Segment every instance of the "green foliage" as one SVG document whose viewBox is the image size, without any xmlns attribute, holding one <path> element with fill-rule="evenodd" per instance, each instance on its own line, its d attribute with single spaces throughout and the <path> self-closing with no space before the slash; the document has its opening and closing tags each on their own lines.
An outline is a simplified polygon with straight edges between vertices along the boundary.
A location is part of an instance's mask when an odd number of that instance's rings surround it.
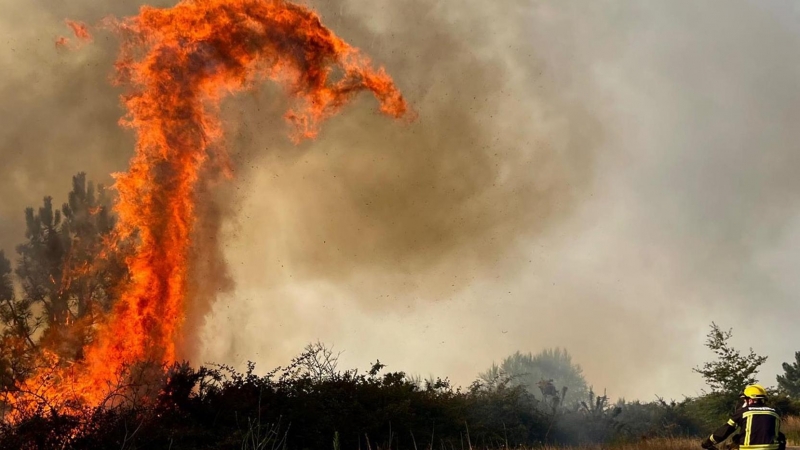
<svg viewBox="0 0 800 450">
<path fill-rule="evenodd" d="M 785 362 L 782 365 L 785 374 L 776 376 L 779 390 L 794 399 L 800 399 L 800 351 L 795 353 L 795 360 L 792 364 Z"/>
<path fill-rule="evenodd" d="M 774 407 L 781 416 L 800 416 L 800 399 L 790 397 L 780 390 L 774 389 L 768 389 L 769 396 L 768 398 L 768 402 L 770 406 Z"/>
<path fill-rule="evenodd" d="M 746 385 L 755 383 L 759 367 L 767 360 L 767 356 L 758 356 L 751 348 L 748 355 L 743 356 L 740 351 L 733 348 L 728 341 L 732 336 L 732 330 L 723 331 L 712 321 L 711 330 L 707 336 L 706 346 L 716 354 L 716 360 L 704 364 L 702 368 L 695 368 L 694 371 L 702 375 L 712 392 L 720 392 L 733 395 L 741 392 Z"/>
<path fill-rule="evenodd" d="M 730 418 L 737 408 L 743 404 L 737 393 L 731 393 L 718 391 L 692 398 L 686 400 L 686 412 L 703 430 L 711 430 L 715 429 Z"/>
<path fill-rule="evenodd" d="M 555 392 L 562 396 L 558 401 L 566 405 L 574 406 L 580 399 L 584 399 L 588 394 L 588 388 L 580 366 L 573 363 L 571 355 L 564 349 L 546 349 L 536 355 L 517 352 L 503 360 L 500 365 L 494 364 L 486 371 L 479 375 L 479 380 L 490 389 L 506 379 L 511 386 L 522 386 L 539 400 L 544 401 L 554 399 Z M 564 396 L 560 391 L 564 387 L 568 388 Z"/>
<path fill-rule="evenodd" d="M 637 401 L 631 402 L 620 401 L 617 405 L 620 409 L 617 420 L 621 425 L 624 435 L 630 439 L 664 437 L 688 437 L 695 436 L 705 433 L 704 423 L 694 413 L 690 399 L 679 402 L 673 400 L 668 402 L 659 397 L 657 401 L 646 403 Z"/>
</svg>

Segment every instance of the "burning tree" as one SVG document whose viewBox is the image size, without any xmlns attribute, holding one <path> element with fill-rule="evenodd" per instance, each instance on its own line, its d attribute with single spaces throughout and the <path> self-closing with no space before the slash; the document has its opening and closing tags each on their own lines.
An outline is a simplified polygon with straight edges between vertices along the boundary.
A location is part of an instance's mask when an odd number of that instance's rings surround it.
<svg viewBox="0 0 800 450">
<path fill-rule="evenodd" d="M 13 290 L 11 262 L 0 253 L 0 320 L 3 326 L 3 352 L 0 358 L 4 367 L 2 386 L 8 388 L 21 381 L 35 369 L 36 357 L 40 350 L 52 352 L 67 361 L 79 360 L 81 349 L 89 342 L 91 328 L 110 308 L 113 298 L 113 288 L 124 278 L 125 270 L 118 254 L 105 251 L 104 242 L 113 228 L 114 221 L 110 213 L 110 199 L 101 185 L 97 188 L 81 173 L 73 177 L 69 200 L 59 209 L 54 208 L 52 198 L 46 197 L 37 212 L 31 207 L 25 211 L 26 227 L 26 241 L 17 247 L 19 258 L 15 273 L 20 287 L 18 296 Z"/>
<path fill-rule="evenodd" d="M 111 308 L 114 287 L 123 280 L 125 272 L 119 253 L 108 251 L 105 244 L 114 226 L 114 220 L 110 212 L 112 201 L 101 184 L 96 190 L 93 183 L 87 181 L 84 172 L 72 178 L 72 189 L 61 209 L 54 209 L 51 198 L 47 196 L 37 213 L 30 207 L 25 212 L 27 241 L 16 249 L 20 257 L 16 272 L 22 288 L 22 298 L 28 308 L 38 305 L 41 313 L 31 316 L 33 324 L 28 326 L 33 330 L 41 326 L 46 327 L 41 339 L 42 346 L 69 360 L 79 359 L 82 347 L 89 341 L 89 329 Z"/>
</svg>

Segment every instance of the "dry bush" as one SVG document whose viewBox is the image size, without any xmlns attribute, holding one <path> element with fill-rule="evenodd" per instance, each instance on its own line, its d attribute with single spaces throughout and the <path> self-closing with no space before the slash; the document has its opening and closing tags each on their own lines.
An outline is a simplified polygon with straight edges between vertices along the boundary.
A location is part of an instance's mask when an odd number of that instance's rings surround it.
<svg viewBox="0 0 800 450">
<path fill-rule="evenodd" d="M 791 445 L 800 445 L 800 416 L 788 416 L 784 417 L 781 425 L 781 431 L 786 435 L 788 443 Z"/>
</svg>

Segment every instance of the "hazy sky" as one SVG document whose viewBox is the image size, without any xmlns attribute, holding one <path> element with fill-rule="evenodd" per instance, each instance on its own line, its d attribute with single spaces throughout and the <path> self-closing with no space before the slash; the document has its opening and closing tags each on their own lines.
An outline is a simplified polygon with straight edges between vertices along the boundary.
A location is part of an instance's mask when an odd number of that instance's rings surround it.
<svg viewBox="0 0 800 450">
<path fill-rule="evenodd" d="M 363 367 L 378 358 L 392 369 L 447 377 L 464 384 L 509 353 L 564 345 L 582 366 L 590 383 L 616 397 L 651 399 L 696 394 L 703 383 L 690 369 L 710 356 L 702 346 L 711 320 L 734 330 L 736 344 L 770 356 L 761 381 L 774 385 L 774 375 L 799 347 L 796 323 L 800 285 L 794 272 L 800 259 L 800 178 L 793 173 L 800 161 L 794 124 L 800 103 L 799 7 L 790 1 L 635 1 L 583 0 L 489 2 L 476 0 L 342 0 L 310 2 L 332 29 L 386 67 L 420 115 L 414 124 L 397 123 L 376 114 L 374 100 L 364 97 L 326 125 L 318 140 L 295 147 L 285 138 L 280 93 L 271 87 L 226 104 L 230 145 L 239 166 L 237 177 L 222 195 L 237 214 L 225 225 L 224 249 L 237 287 L 217 300 L 201 332 L 198 360 L 240 364 L 250 359 L 266 368 L 283 363 L 317 338 L 343 351 L 342 364 Z M 0 1 L 0 91 L 5 99 L 0 106 L 0 246 L 8 251 L 22 238 L 22 209 L 50 193 L 62 202 L 72 173 L 83 170 L 104 181 L 131 156 L 132 136 L 116 127 L 118 90 L 106 84 L 114 54 L 114 37 L 99 33 L 98 42 L 77 52 L 57 52 L 52 42 L 66 31 L 62 17 L 92 22 L 109 13 L 134 14 L 136 2 L 75 2 L 55 8 L 50 2 Z"/>
</svg>

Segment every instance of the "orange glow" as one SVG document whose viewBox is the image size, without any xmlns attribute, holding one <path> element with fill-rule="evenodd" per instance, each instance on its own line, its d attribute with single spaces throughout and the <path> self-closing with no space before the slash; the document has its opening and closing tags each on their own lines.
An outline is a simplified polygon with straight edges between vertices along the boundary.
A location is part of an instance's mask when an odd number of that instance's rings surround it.
<svg viewBox="0 0 800 450">
<path fill-rule="evenodd" d="M 123 285 L 119 299 L 84 353 L 84 359 L 73 363 L 61 361 L 53 354 L 46 354 L 44 360 L 52 369 L 40 370 L 11 402 L 19 412 L 31 412 L 35 407 L 77 409 L 110 404 L 108 393 L 130 365 L 143 362 L 170 363 L 176 359 L 175 341 L 180 336 L 185 303 L 191 233 L 195 220 L 195 189 L 201 169 L 210 164 L 225 172 L 229 163 L 222 142 L 222 125 L 218 116 L 221 98 L 246 90 L 265 79 L 279 82 L 293 101 L 293 108 L 284 116 L 292 126 L 291 136 L 294 141 L 316 137 L 321 122 L 335 114 L 360 91 L 371 91 L 379 101 L 380 111 L 397 119 L 408 113 L 407 104 L 384 69 L 374 69 L 369 59 L 328 30 L 313 10 L 280 0 L 185 0 L 168 10 L 144 6 L 137 17 L 107 21 L 107 25 L 118 32 L 123 41 L 116 67 L 117 81 L 130 89 L 121 99 L 127 112 L 120 124 L 134 129 L 138 141 L 128 172 L 115 175 L 119 198 L 115 208 L 118 218 L 115 243 L 133 239 L 136 245 L 125 261 L 132 277 Z M 74 22 L 68 22 L 79 40 L 92 39 L 85 26 Z M 343 75 L 334 82 L 330 79 L 333 68 Z"/>
</svg>

